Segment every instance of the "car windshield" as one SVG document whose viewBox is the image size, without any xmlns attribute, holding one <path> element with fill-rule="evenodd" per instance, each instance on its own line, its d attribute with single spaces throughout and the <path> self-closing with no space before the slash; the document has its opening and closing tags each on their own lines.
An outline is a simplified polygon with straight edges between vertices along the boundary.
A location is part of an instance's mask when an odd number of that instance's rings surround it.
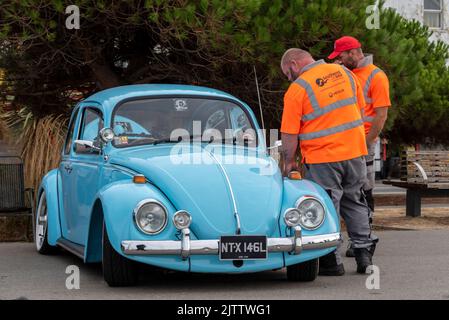
<svg viewBox="0 0 449 320">
<path fill-rule="evenodd" d="M 120 148 L 146 144 L 171 143 L 182 141 L 186 141 L 253 146 L 257 146 L 257 137 L 255 129 L 248 115 L 243 108 L 236 104 L 228 101 L 203 98 L 169 98 L 144 99 L 126 102 L 118 106 L 114 112 L 113 121 L 113 129 L 115 134 L 113 145 Z"/>
</svg>

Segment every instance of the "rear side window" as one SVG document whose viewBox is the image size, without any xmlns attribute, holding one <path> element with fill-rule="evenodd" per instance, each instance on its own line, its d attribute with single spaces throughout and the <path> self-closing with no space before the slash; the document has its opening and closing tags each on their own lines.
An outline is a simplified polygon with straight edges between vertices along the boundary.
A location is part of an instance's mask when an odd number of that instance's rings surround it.
<svg viewBox="0 0 449 320">
<path fill-rule="evenodd" d="M 79 108 L 75 110 L 75 111 L 70 122 L 69 128 L 67 134 L 64 149 L 64 154 L 66 155 L 70 154 L 70 149 L 72 145 L 73 141 L 74 130 L 77 118 L 79 112 Z"/>
</svg>

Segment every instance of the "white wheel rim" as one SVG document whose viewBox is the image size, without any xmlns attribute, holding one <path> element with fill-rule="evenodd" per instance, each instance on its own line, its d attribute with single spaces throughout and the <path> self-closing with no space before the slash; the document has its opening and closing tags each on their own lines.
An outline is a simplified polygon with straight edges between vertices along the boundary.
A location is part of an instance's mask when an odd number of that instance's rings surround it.
<svg viewBox="0 0 449 320">
<path fill-rule="evenodd" d="M 45 240 L 45 237 L 47 230 L 48 219 L 45 192 L 43 192 L 39 200 L 38 211 L 37 209 L 36 219 L 35 242 L 37 250 L 41 249 Z"/>
</svg>

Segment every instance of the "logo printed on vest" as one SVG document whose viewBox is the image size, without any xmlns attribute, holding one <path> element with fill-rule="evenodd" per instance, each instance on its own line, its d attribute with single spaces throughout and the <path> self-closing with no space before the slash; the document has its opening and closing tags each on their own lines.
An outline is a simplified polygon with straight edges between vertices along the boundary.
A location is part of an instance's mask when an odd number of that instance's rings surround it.
<svg viewBox="0 0 449 320">
<path fill-rule="evenodd" d="M 321 79 L 323 78 L 320 78 L 316 79 L 316 84 L 320 87 L 322 87 L 327 83 L 328 79 L 327 80 Z"/>
<path fill-rule="evenodd" d="M 316 84 L 320 87 L 322 87 L 327 84 L 328 81 L 330 80 L 335 82 L 343 77 L 343 75 L 340 71 L 336 71 L 338 72 L 335 72 L 328 74 L 325 76 L 321 78 L 317 78 L 316 80 Z"/>
<path fill-rule="evenodd" d="M 345 90 L 343 89 L 338 90 L 333 92 L 331 92 L 327 95 L 331 98 L 336 95 L 343 93 Z"/>
</svg>

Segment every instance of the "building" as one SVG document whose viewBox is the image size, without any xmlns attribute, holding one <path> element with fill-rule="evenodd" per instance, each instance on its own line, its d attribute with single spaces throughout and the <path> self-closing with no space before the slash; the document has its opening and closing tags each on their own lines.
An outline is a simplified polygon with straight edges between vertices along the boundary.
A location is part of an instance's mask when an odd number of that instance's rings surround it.
<svg viewBox="0 0 449 320">
<path fill-rule="evenodd" d="M 407 19 L 418 21 L 424 25 L 428 26 L 433 33 L 429 40 L 433 41 L 440 40 L 448 44 L 449 44 L 449 0 L 385 0 L 384 7 L 393 8 L 402 16 Z M 379 139 L 376 146 L 375 163 L 376 176 L 385 178 L 385 174 L 384 165 L 386 160 L 386 145 L 382 143 Z M 437 147 L 433 146 L 423 146 L 423 149 L 430 149 L 435 150 Z M 447 62 L 449 66 L 449 60 Z"/>
<path fill-rule="evenodd" d="M 384 6 L 387 7 L 393 8 L 400 14 L 407 19 L 414 19 L 429 27 L 434 32 L 430 39 L 433 40 L 441 40 L 448 44 L 449 44 L 449 0 L 386 0 Z"/>
</svg>

